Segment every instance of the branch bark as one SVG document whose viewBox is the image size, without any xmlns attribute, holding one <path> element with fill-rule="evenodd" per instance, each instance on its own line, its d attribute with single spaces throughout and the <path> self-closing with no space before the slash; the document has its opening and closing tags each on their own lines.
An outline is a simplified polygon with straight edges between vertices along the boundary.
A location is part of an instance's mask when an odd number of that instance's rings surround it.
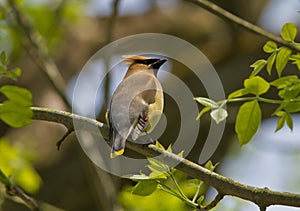
<svg viewBox="0 0 300 211">
<path fill-rule="evenodd" d="M 275 35 L 272 33 L 263 29 L 263 28 L 257 26 L 233 14 L 213 3 L 207 0 L 185 0 L 199 6 L 218 16 L 223 19 L 228 20 L 231 22 L 236 24 L 247 29 L 248 30 L 257 34 L 265 37 L 277 43 L 287 47 L 297 52 L 300 52 L 300 48 L 299 48 L 292 43 L 284 40 L 279 36 Z"/>
<path fill-rule="evenodd" d="M 222 196 L 229 195 L 254 202 L 260 207 L 267 207 L 271 205 L 283 205 L 287 206 L 300 207 L 300 194 L 274 191 L 267 188 L 261 188 L 245 185 L 216 173 L 212 172 L 201 166 L 177 155 L 164 150 L 152 144 L 148 145 L 141 145 L 130 142 L 126 142 L 126 147 L 131 149 L 146 156 L 154 156 L 163 155 L 164 159 L 166 163 L 179 163 L 176 167 L 177 169 L 182 171 L 195 178 L 198 178 L 216 189 Z M 81 116 L 67 112 L 44 108 L 32 107 L 33 114 L 33 119 L 38 120 L 42 120 L 59 123 L 65 125 L 68 129 L 74 129 L 73 125 L 73 121 L 78 121 L 83 124 L 90 124 L 98 127 L 104 138 L 108 138 L 108 126 L 93 119 Z"/>
</svg>

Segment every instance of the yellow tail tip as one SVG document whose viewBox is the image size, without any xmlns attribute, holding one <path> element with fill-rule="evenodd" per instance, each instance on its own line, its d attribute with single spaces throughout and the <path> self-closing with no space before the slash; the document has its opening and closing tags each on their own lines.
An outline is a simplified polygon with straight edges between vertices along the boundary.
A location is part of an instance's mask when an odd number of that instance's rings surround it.
<svg viewBox="0 0 300 211">
<path fill-rule="evenodd" d="M 124 149 L 122 149 L 120 150 L 111 152 L 110 154 L 110 158 L 114 158 L 123 154 L 124 153 Z"/>
</svg>

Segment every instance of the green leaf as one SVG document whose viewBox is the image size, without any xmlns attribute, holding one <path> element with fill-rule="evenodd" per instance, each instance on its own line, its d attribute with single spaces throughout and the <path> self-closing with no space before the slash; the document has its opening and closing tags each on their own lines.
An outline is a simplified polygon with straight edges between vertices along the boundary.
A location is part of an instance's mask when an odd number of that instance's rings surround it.
<svg viewBox="0 0 300 211">
<path fill-rule="evenodd" d="M 206 107 L 217 108 L 220 106 L 214 101 L 208 98 L 202 97 L 198 97 L 193 99 L 195 100 L 201 104 Z"/>
<path fill-rule="evenodd" d="M 293 23 L 287 23 L 285 24 L 284 24 L 281 31 L 281 35 L 284 40 L 289 41 L 294 41 L 295 38 L 297 33 L 297 29 Z"/>
<path fill-rule="evenodd" d="M 287 124 L 291 131 L 293 130 L 293 120 L 291 115 L 290 114 L 290 113 L 283 111 L 279 111 L 274 114 L 277 116 L 281 118 L 278 119 L 277 126 L 277 127 L 275 131 L 276 132 L 283 128 L 284 124 Z"/>
<path fill-rule="evenodd" d="M 288 61 L 292 52 L 289 48 L 283 47 L 281 47 L 278 52 L 275 67 L 276 65 L 277 72 L 279 77 L 281 77 L 281 74 L 283 70 L 287 64 Z"/>
<path fill-rule="evenodd" d="M 177 155 L 182 158 L 183 158 L 183 156 L 184 150 L 183 150 L 181 151 L 180 151 Z"/>
<path fill-rule="evenodd" d="M 0 106 L 0 119 L 12 127 L 17 127 L 15 128 L 22 127 L 31 123 L 31 118 L 33 113 L 29 107 L 22 107 L 20 106 L 14 102 L 10 101 L 6 101 L 1 105 Z"/>
<path fill-rule="evenodd" d="M 258 60 L 251 65 L 249 66 L 251 67 L 255 68 L 254 69 L 251 74 L 251 76 L 254 76 L 258 74 L 267 63 L 267 61 L 263 59 L 259 59 L 261 60 Z"/>
<path fill-rule="evenodd" d="M 289 87 L 283 89 L 278 92 L 278 96 L 279 96 L 283 99 L 293 99 L 297 97 L 300 92 L 300 84 L 297 84 L 293 85 Z"/>
<path fill-rule="evenodd" d="M 158 142 L 157 140 L 155 145 L 160 148 L 164 150 L 165 150 L 164 146 L 159 143 L 159 140 Z"/>
<path fill-rule="evenodd" d="M 261 77 L 259 76 L 255 76 L 248 79 L 246 79 L 244 83 L 245 89 L 248 93 L 251 93 L 256 95 L 260 95 L 265 93 L 269 90 L 270 86 L 270 84 Z"/>
<path fill-rule="evenodd" d="M 272 53 L 277 50 L 277 44 L 276 43 L 272 41 L 268 41 L 263 47 L 264 52 L 268 53 Z"/>
<path fill-rule="evenodd" d="M 291 113 L 298 112 L 300 111 L 300 102 L 291 102 L 287 103 L 284 107 L 284 108 L 286 111 Z"/>
<path fill-rule="evenodd" d="M 218 124 L 227 118 L 228 114 L 226 110 L 222 108 L 219 108 L 214 110 L 210 113 L 210 117 L 211 116 L 213 120 L 215 120 L 217 124 Z"/>
<path fill-rule="evenodd" d="M 286 112 L 286 123 L 292 132 L 293 128 L 293 119 L 290 113 Z"/>
<path fill-rule="evenodd" d="M 261 110 L 259 104 L 256 99 L 252 101 L 248 102 L 247 102 L 242 105 L 239 110 L 236 121 L 235 128 L 236 134 L 237 132 L 239 142 L 241 146 L 247 144 L 251 139 L 257 131 L 260 125 L 262 116 Z"/>
<path fill-rule="evenodd" d="M 276 58 L 277 54 L 276 52 L 273 52 L 269 57 L 267 61 L 267 71 L 269 75 L 271 75 L 271 71 Z"/>
<path fill-rule="evenodd" d="M 2 170 L 0 168 L 0 182 L 1 182 L 5 185 L 7 186 L 11 186 L 11 182 L 8 177 L 4 174 Z"/>
<path fill-rule="evenodd" d="M 168 152 L 172 153 L 172 148 L 171 144 L 170 144 L 167 149 Z"/>
<path fill-rule="evenodd" d="M 213 172 L 215 169 L 219 164 L 220 163 L 216 163 L 214 166 L 213 163 L 209 160 L 205 165 L 204 167 L 209 170 Z"/>
<path fill-rule="evenodd" d="M 299 79 L 297 75 L 288 75 L 290 76 L 285 76 L 275 80 L 269 83 L 273 86 L 277 87 L 278 89 L 282 89 L 287 87 L 294 83 L 299 82 Z"/>
<path fill-rule="evenodd" d="M 169 169 L 168 165 L 165 164 L 153 158 L 148 158 L 148 160 L 150 164 L 149 166 L 148 164 L 148 168 L 152 171 L 157 171 L 161 173 L 164 173 L 169 171 Z"/>
<path fill-rule="evenodd" d="M 5 85 L 1 87 L 0 88 L 0 92 L 4 94 L 9 100 L 21 106 L 31 106 L 32 104 L 32 96 L 31 92 L 26 89 L 11 85 Z"/>
<path fill-rule="evenodd" d="M 243 96 L 249 93 L 250 92 L 246 92 L 248 91 L 244 89 L 241 89 L 237 90 L 231 93 L 228 97 L 228 99 L 231 99 Z"/>
<path fill-rule="evenodd" d="M 19 143 L 14 146 L 10 144 L 9 140 L 5 139 L 0 139 L 0 162 L 1 170 L 6 178 L 10 180 L 11 185 L 15 185 L 19 186 L 27 192 L 32 194 L 37 192 L 40 187 L 42 181 L 38 174 L 33 167 L 34 155 L 32 150 L 25 144 Z M 1 177 L 3 178 L 3 174 Z"/>
<path fill-rule="evenodd" d="M 204 107 L 199 113 L 196 118 L 196 120 L 198 120 L 207 112 L 211 110 L 211 107 Z"/>
<path fill-rule="evenodd" d="M 285 122 L 285 118 L 286 117 L 282 116 L 278 119 L 277 123 L 277 127 L 275 131 L 276 132 L 283 128 Z"/>
<path fill-rule="evenodd" d="M 5 67 L 8 63 L 8 61 L 5 51 L 2 51 L 0 55 L 0 60 L 1 62 Z"/>
<path fill-rule="evenodd" d="M 147 196 L 151 194 L 155 191 L 157 186 L 157 182 L 154 180 L 145 180 L 138 182 L 134 187 L 131 193 L 136 195 L 143 196 Z"/>
<path fill-rule="evenodd" d="M 200 204 L 204 201 L 205 197 L 206 196 L 202 195 L 198 198 L 197 203 L 198 204 Z"/>
<path fill-rule="evenodd" d="M 20 68 L 16 68 L 10 71 L 7 71 L 1 74 L 4 76 L 13 80 L 17 80 L 17 79 L 21 74 L 22 73 Z"/>
<path fill-rule="evenodd" d="M 293 65 L 294 63 L 297 67 L 299 71 L 300 69 L 300 53 L 296 53 L 298 54 L 292 55 L 290 56 L 290 60 L 294 61 L 293 62 Z"/>
</svg>

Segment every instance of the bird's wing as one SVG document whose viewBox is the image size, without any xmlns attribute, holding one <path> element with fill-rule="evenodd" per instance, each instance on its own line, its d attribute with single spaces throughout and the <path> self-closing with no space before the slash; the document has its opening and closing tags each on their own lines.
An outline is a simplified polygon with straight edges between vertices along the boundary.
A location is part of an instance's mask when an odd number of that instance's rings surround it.
<svg viewBox="0 0 300 211">
<path fill-rule="evenodd" d="M 131 137 L 134 142 L 140 135 L 145 130 L 149 123 L 147 116 L 141 117 L 143 116 L 139 116 L 139 117 L 135 126 L 131 134 Z"/>
</svg>

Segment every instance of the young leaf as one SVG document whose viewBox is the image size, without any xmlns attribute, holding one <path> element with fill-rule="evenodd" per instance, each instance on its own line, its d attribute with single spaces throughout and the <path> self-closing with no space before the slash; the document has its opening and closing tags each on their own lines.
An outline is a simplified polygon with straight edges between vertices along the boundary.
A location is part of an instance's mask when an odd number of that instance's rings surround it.
<svg viewBox="0 0 300 211">
<path fill-rule="evenodd" d="M 32 104 L 32 96 L 31 92 L 26 89 L 11 85 L 5 85 L 1 87 L 0 88 L 0 92 L 4 94 L 9 100 L 21 106 L 31 106 Z"/>
<path fill-rule="evenodd" d="M 297 33 L 297 29 L 293 23 L 287 23 L 285 24 L 284 24 L 281 31 L 281 35 L 284 40 L 289 41 L 294 41 L 295 38 Z"/>
<path fill-rule="evenodd" d="M 293 119 L 290 113 L 286 112 L 286 123 L 292 132 L 293 128 Z"/>
<path fill-rule="evenodd" d="M 292 116 L 287 112 L 283 111 L 279 111 L 274 114 L 279 117 L 281 118 L 278 119 L 277 126 L 277 127 L 275 131 L 276 132 L 283 128 L 284 124 L 286 123 L 292 132 L 293 128 L 293 121 Z"/>
<path fill-rule="evenodd" d="M 214 110 L 210 113 L 210 117 L 211 116 L 213 120 L 215 120 L 217 124 L 218 124 L 227 118 L 228 114 L 226 110 L 222 108 L 219 108 Z"/>
<path fill-rule="evenodd" d="M 240 90 L 237 90 L 231 93 L 228 97 L 228 99 L 231 99 L 243 96 L 249 93 L 247 90 L 243 89 L 238 89 Z"/>
<path fill-rule="evenodd" d="M 182 158 L 183 158 L 183 156 L 184 150 L 183 150 L 181 151 L 180 151 L 177 155 Z"/>
<path fill-rule="evenodd" d="M 290 60 L 294 61 L 293 62 L 293 65 L 294 63 L 297 67 L 299 71 L 300 69 L 300 53 L 296 53 L 298 54 L 292 55 L 290 56 Z"/>
<path fill-rule="evenodd" d="M 276 43 L 272 41 L 268 41 L 263 47 L 264 52 L 268 53 L 272 53 L 277 50 L 277 44 Z"/>
<path fill-rule="evenodd" d="M 206 107 L 217 108 L 220 106 L 214 101 L 208 98 L 202 97 L 198 97 L 193 99 L 195 100 L 201 104 Z"/>
<path fill-rule="evenodd" d="M 159 140 L 158 142 L 157 140 L 155 145 L 160 148 L 164 150 L 165 150 L 164 146 L 159 143 Z"/>
<path fill-rule="evenodd" d="M 289 102 L 285 104 L 284 108 L 286 111 L 291 113 L 295 112 L 299 112 L 300 110 L 300 102 Z"/>
<path fill-rule="evenodd" d="M 6 55 L 5 51 L 2 51 L 0 55 L 0 60 L 2 64 L 2 65 L 6 66 L 8 63 L 7 55 Z"/>
<path fill-rule="evenodd" d="M 202 195 L 198 198 L 197 203 L 197 204 L 201 204 L 205 198 L 205 197 L 206 196 Z"/>
<path fill-rule="evenodd" d="M 219 164 L 220 163 L 216 163 L 214 166 L 213 164 L 210 160 L 205 164 L 205 168 L 206 168 L 211 171 L 213 172 L 215 169 Z"/>
<path fill-rule="evenodd" d="M 245 89 L 248 93 L 251 93 L 256 95 L 260 95 L 265 93 L 269 90 L 270 84 L 261 77 L 259 76 L 255 76 L 248 79 L 246 79 L 244 83 Z"/>
<path fill-rule="evenodd" d="M 276 58 L 277 54 L 276 52 L 273 52 L 269 57 L 267 60 L 267 71 L 269 75 L 271 75 L 271 71 Z"/>
<path fill-rule="evenodd" d="M 164 173 L 169 171 L 169 169 L 168 165 L 164 164 L 161 162 L 153 158 L 148 158 L 148 162 L 149 160 L 150 165 L 148 165 L 148 168 L 152 171 L 157 171 L 161 173 Z"/>
<path fill-rule="evenodd" d="M 4 76 L 11 79 L 16 81 L 17 79 L 21 74 L 21 70 L 20 68 L 16 68 L 10 71 L 7 71 L 1 74 Z"/>
<path fill-rule="evenodd" d="M 258 60 L 251 65 L 249 66 L 254 68 L 251 74 L 251 76 L 254 76 L 258 74 L 267 63 L 267 61 L 263 59 L 259 59 L 261 60 Z"/>
<path fill-rule="evenodd" d="M 151 194 L 155 191 L 157 186 L 157 182 L 154 180 L 145 180 L 138 182 L 134 187 L 131 193 L 137 195 L 143 196 L 147 196 Z"/>
<path fill-rule="evenodd" d="M 167 151 L 172 153 L 172 148 L 171 144 L 170 144 L 167 149 Z"/>
<path fill-rule="evenodd" d="M 278 76 L 281 77 L 281 74 L 283 70 L 287 64 L 288 61 L 292 52 L 289 48 L 283 47 L 281 47 L 278 52 L 276 61 L 275 65 L 277 70 Z"/>
<path fill-rule="evenodd" d="M 204 107 L 199 113 L 196 118 L 196 120 L 198 120 L 207 112 L 211 110 L 211 107 Z"/>
<path fill-rule="evenodd" d="M 238 140 L 239 140 L 241 146 L 247 144 L 251 139 L 257 131 L 260 125 L 262 116 L 261 111 L 259 104 L 256 99 L 252 101 L 248 102 L 247 102 L 242 105 L 239 110 L 237 117 L 235 126 L 235 130 L 238 136 Z"/>
<path fill-rule="evenodd" d="M 23 107 L 11 101 L 6 101 L 1 105 L 0 106 L 0 119 L 12 127 L 16 127 L 17 128 L 22 127 L 26 125 L 31 124 L 31 118 L 33 113 L 29 107 Z"/>
<path fill-rule="evenodd" d="M 278 89 L 282 89 L 287 87 L 294 83 L 299 82 L 299 79 L 297 75 L 288 75 L 290 76 L 285 76 L 277 79 L 269 83 L 273 86 L 277 87 Z"/>
<path fill-rule="evenodd" d="M 275 132 L 276 132 L 283 128 L 285 121 L 285 116 L 281 116 L 278 120 L 277 122 L 277 126 Z"/>
<path fill-rule="evenodd" d="M 283 99 L 293 99 L 297 97 L 300 92 L 300 84 L 296 84 L 294 85 L 290 85 L 292 86 L 283 89 L 278 92 L 278 96 L 279 96 Z"/>
</svg>

